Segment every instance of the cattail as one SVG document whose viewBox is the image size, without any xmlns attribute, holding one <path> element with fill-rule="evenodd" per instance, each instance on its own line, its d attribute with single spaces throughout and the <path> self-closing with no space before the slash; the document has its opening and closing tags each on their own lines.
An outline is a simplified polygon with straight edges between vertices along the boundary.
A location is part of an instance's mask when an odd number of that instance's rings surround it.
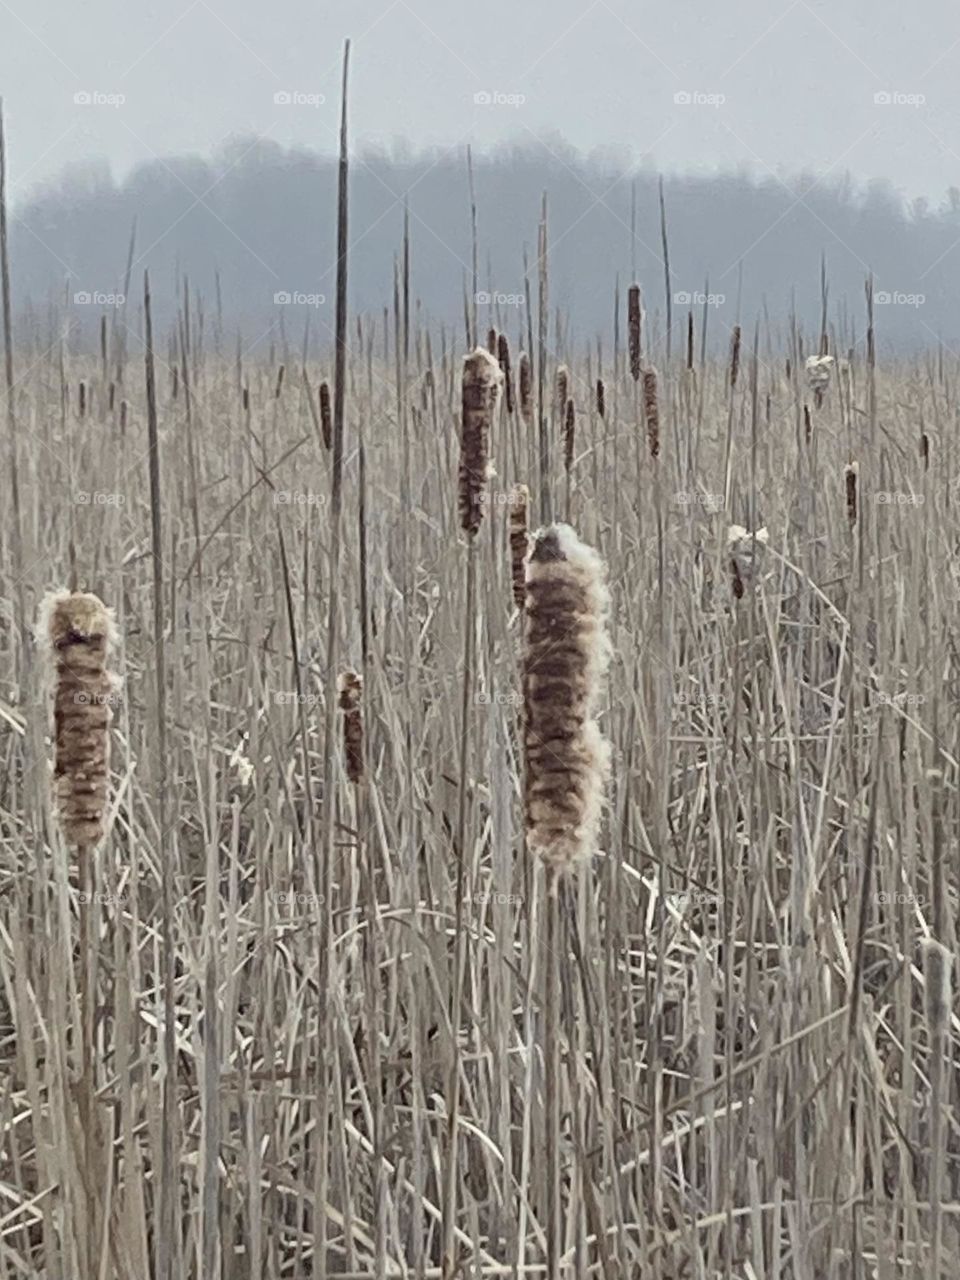
<svg viewBox="0 0 960 1280">
<path fill-rule="evenodd" d="M 692 310 L 688 312 L 687 335 L 687 357 L 686 366 L 688 371 L 694 369 L 694 316 Z"/>
<path fill-rule="evenodd" d="M 332 447 L 332 424 L 330 386 L 325 380 L 320 384 L 319 393 L 321 425 L 321 429 L 324 446 L 329 451 Z"/>
<path fill-rule="evenodd" d="M 742 526 L 730 525 L 727 531 L 727 551 L 730 563 L 733 595 L 739 600 L 743 597 L 746 585 L 754 583 L 756 568 L 755 561 L 762 561 L 768 540 L 768 530 L 764 527 L 752 533 Z"/>
<path fill-rule="evenodd" d="M 564 420 L 564 462 L 565 470 L 568 476 L 572 469 L 574 457 L 576 414 L 575 406 L 573 398 L 568 398 L 566 402 Z"/>
<path fill-rule="evenodd" d="M 111 413 L 113 411 L 115 403 L 115 384 L 111 381 L 108 388 L 108 408 Z"/>
<path fill-rule="evenodd" d="M 249 388 L 245 385 L 242 390 L 242 407 L 245 412 L 249 411 L 250 402 L 249 399 Z"/>
<path fill-rule="evenodd" d="M 127 422 L 128 404 L 125 399 L 121 401 L 120 410 L 120 427 L 121 431 L 125 430 Z"/>
<path fill-rule="evenodd" d="M 556 392 L 559 411 L 562 422 L 569 396 L 569 371 L 565 365 L 560 365 L 557 370 Z"/>
<path fill-rule="evenodd" d="M 364 774 L 363 739 L 363 725 L 361 705 L 362 693 L 362 677 L 352 670 L 346 670 L 340 674 L 338 685 L 338 705 L 343 714 L 343 739 L 348 781 L 354 784 L 362 782 Z"/>
<path fill-rule="evenodd" d="M 107 661 L 115 637 L 112 613 L 93 594 L 64 592 L 48 594 L 41 603 L 38 636 L 49 654 L 56 678 L 54 701 L 55 723 L 54 794 L 65 840 L 77 850 L 95 845 L 104 834 L 109 776 L 109 726 L 112 719 L 111 702 L 116 682 L 107 670 Z"/>
<path fill-rule="evenodd" d="M 804 422 L 805 443 L 809 445 L 812 435 L 812 426 L 810 410 L 808 405 L 804 404 L 803 408 Z"/>
<path fill-rule="evenodd" d="M 649 450 L 651 457 L 656 458 L 659 454 L 660 443 L 659 432 L 659 416 L 657 372 L 652 366 L 643 371 L 643 398 Z"/>
<path fill-rule="evenodd" d="M 489 454 L 490 434 L 503 380 L 498 361 L 487 351 L 480 347 L 465 358 L 462 380 L 462 417 L 459 471 L 459 505 L 461 528 L 472 537 L 478 532 L 482 518 L 490 463 Z"/>
<path fill-rule="evenodd" d="M 85 381 L 81 380 L 78 387 L 78 404 L 79 416 L 82 420 L 85 416 L 86 410 L 86 386 Z"/>
<path fill-rule="evenodd" d="M 741 329 L 740 325 L 735 325 L 732 332 L 730 361 L 729 384 L 731 389 L 735 388 L 738 380 L 740 363 L 741 341 Z"/>
<path fill-rule="evenodd" d="M 490 354 L 497 358 L 499 344 L 497 330 L 493 327 L 489 327 L 487 337 L 487 349 Z"/>
<path fill-rule="evenodd" d="M 847 465 L 844 470 L 847 520 L 851 528 L 856 525 L 858 510 L 858 463 L 854 461 Z"/>
<path fill-rule="evenodd" d="M 279 367 L 278 372 L 274 395 L 275 399 L 280 397 L 283 386 L 285 374 L 285 367 L 282 363 Z"/>
<path fill-rule="evenodd" d="M 563 870 L 589 855 L 595 847 L 609 765 L 609 747 L 595 719 L 610 649 L 606 626 L 608 598 L 604 565 L 595 551 L 582 543 L 568 525 L 555 524 L 537 532 L 527 564 L 524 669 L 526 779 L 524 788 L 528 848 L 555 870 Z"/>
<path fill-rule="evenodd" d="M 807 357 L 805 364 L 805 373 L 808 386 L 814 392 L 815 404 L 817 408 L 821 407 L 824 396 L 829 386 L 835 362 L 834 357 L 829 355 Z"/>
<path fill-rule="evenodd" d="M 179 368 L 175 365 L 172 371 L 171 389 L 172 398 L 175 402 L 178 399 L 179 385 Z"/>
<path fill-rule="evenodd" d="M 605 385 L 602 378 L 598 378 L 596 382 L 596 410 L 597 414 L 601 419 L 605 419 Z"/>
<path fill-rule="evenodd" d="M 924 470 L 929 469 L 929 456 L 930 452 L 929 441 L 929 437 L 926 432 L 922 432 L 920 439 L 920 456 L 924 466 Z"/>
<path fill-rule="evenodd" d="M 634 284 L 629 287 L 628 294 L 628 312 L 629 354 L 631 374 L 635 382 L 639 379 L 641 367 L 642 311 L 641 293 L 639 284 Z"/>
<path fill-rule="evenodd" d="M 505 401 L 507 413 L 512 415 L 514 408 L 514 400 L 509 341 L 506 334 L 500 334 L 498 340 L 498 360 L 503 378 Z"/>
<path fill-rule="evenodd" d="M 792 377 L 792 364 L 791 360 L 788 356 L 785 361 L 785 376 L 788 383 Z"/>
<path fill-rule="evenodd" d="M 529 548 L 528 520 L 529 490 L 525 484 L 515 484 L 510 491 L 509 500 L 509 538 L 511 554 L 512 588 L 514 601 L 518 608 L 523 608 L 525 597 L 526 560 Z"/>
<path fill-rule="evenodd" d="M 520 357 L 518 378 L 519 386 L 519 399 L 521 416 L 526 426 L 531 427 L 533 419 L 532 371 L 529 357 L 526 352 L 522 352 Z"/>
</svg>

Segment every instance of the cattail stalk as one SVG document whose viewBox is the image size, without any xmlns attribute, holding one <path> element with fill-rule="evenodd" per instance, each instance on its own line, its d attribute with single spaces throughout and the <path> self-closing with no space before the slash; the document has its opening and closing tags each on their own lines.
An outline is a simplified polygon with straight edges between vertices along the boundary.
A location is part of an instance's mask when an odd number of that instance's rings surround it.
<svg viewBox="0 0 960 1280">
<path fill-rule="evenodd" d="M 561 1176 L 559 1111 L 560 1083 L 559 987 L 561 959 L 567 950 L 559 907 L 560 880 L 571 867 L 590 856 L 595 847 L 609 762 L 609 748 L 595 720 L 609 649 L 606 628 L 608 597 L 603 564 L 593 550 L 581 543 L 569 525 L 552 525 L 536 534 L 527 565 L 524 658 L 525 829 L 527 849 L 545 865 L 547 882 L 547 922 L 542 960 L 545 1015 L 544 1039 L 547 1218 L 547 1276 L 552 1280 L 559 1278 L 562 1241 L 560 1193 Z"/>
<path fill-rule="evenodd" d="M 931 1245 L 930 1276 L 941 1276 L 941 1260 L 943 1249 L 943 1227 L 942 1204 L 945 1158 L 944 1093 L 948 1078 L 945 1071 L 945 1057 L 947 1050 L 951 1000 L 953 955 L 935 939 L 927 939 L 923 947 L 925 999 L 925 1016 L 929 1048 L 931 1170 L 929 1176 L 929 1196 L 931 1207 Z"/>
</svg>

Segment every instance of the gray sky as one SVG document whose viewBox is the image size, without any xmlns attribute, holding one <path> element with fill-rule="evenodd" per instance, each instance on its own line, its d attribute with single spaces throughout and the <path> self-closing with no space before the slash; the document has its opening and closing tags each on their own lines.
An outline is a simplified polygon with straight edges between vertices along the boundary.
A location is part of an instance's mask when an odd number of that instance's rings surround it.
<svg viewBox="0 0 960 1280">
<path fill-rule="evenodd" d="M 907 8 L 900 0 L 686 0 L 644 5 L 632 0 L 551 0 L 550 5 L 487 0 L 473 7 L 453 0 L 339 0 L 321 5 L 300 0 L 150 0 L 132 5 L 129 0 L 0 0 L 0 91 L 5 96 L 15 200 L 71 162 L 106 158 L 119 177 L 143 160 L 188 152 L 208 154 L 229 136 L 250 134 L 329 151 L 335 142 L 339 49 L 348 34 L 353 40 L 352 131 L 355 142 L 486 146 L 556 132 L 580 149 L 611 148 L 628 159 L 667 171 L 748 168 L 759 174 L 811 169 L 831 176 L 849 170 L 856 178 L 887 177 L 908 196 L 924 194 L 937 202 L 950 184 L 960 186 L 960 7 L 945 0 L 923 0 Z"/>
</svg>

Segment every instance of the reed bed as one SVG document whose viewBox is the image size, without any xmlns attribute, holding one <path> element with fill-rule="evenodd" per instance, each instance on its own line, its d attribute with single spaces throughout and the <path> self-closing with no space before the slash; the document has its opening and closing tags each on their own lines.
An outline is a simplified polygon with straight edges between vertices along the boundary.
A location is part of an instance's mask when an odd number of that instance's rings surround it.
<svg viewBox="0 0 960 1280">
<path fill-rule="evenodd" d="M 380 315 L 352 319 L 341 436 L 328 363 L 300 360 L 294 345 L 238 360 L 204 329 L 196 296 L 181 317 L 175 366 L 153 345 L 156 440 L 150 441 L 143 309 L 132 303 L 105 360 L 51 347 L 49 332 L 19 330 L 15 411 L 19 522 L 0 524 L 0 742 L 0 1266 L 8 1276 L 258 1280 L 329 1276 L 735 1277 L 739 1280 L 955 1276 L 960 1270 L 957 981 L 960 531 L 955 411 L 960 365 L 952 356 L 885 361 L 840 329 L 830 345 L 852 353 L 844 377 L 809 376 L 799 329 L 717 340 L 722 357 L 665 356 L 654 310 L 631 291 L 620 327 L 627 342 L 598 368 L 595 345 L 545 352 L 546 441 L 525 316 L 502 317 L 464 392 L 461 335 L 384 327 Z M 65 842 L 57 821 L 52 722 L 29 630 L 43 594 L 65 582 L 111 606 L 117 684 L 94 672 L 112 711 L 105 827 Z M 531 582 L 544 581 L 559 539 L 542 534 L 541 489 L 605 567 L 606 677 L 557 708 L 589 725 L 585 744 L 556 717 L 564 752 L 532 763 L 556 784 L 548 812 L 530 810 L 524 664 Z M 557 829 L 592 764 L 584 822 Z M 561 366 L 575 418 L 549 412 Z M 72 846 L 94 842 L 92 891 Z M 340 532 L 329 523 L 334 466 L 339 466 Z M 165 884 L 170 891 L 170 972 L 164 952 Z M 540 857 L 564 863 L 551 890 Z M 339 670 L 325 666 L 332 621 Z M 316 853 L 329 821 L 330 866 Z M 475 426 L 461 453 L 462 411 Z M 549 617 L 536 641 L 550 654 Z"/>
</svg>

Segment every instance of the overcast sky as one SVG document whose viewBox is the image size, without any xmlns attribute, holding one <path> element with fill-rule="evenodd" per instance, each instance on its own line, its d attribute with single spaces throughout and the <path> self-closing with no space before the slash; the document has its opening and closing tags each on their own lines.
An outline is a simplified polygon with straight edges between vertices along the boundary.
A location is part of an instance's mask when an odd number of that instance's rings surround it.
<svg viewBox="0 0 960 1280">
<path fill-rule="evenodd" d="M 960 6 L 947 0 L 836 0 L 680 0 L 645 5 L 633 0 L 491 0 L 469 7 L 460 0 L 273 0 L 68 0 L 0 0 L 0 89 L 5 99 L 15 200 L 71 162 L 105 158 L 119 177 L 146 159 L 190 152 L 208 154 L 231 135 L 253 135 L 330 151 L 335 139 L 339 51 L 345 36 L 353 38 L 352 131 L 355 143 L 484 146 L 556 132 L 583 151 L 601 147 L 663 171 L 751 168 L 756 174 L 800 171 L 888 178 L 906 195 L 940 199 L 949 185 L 960 185 Z"/>
</svg>

